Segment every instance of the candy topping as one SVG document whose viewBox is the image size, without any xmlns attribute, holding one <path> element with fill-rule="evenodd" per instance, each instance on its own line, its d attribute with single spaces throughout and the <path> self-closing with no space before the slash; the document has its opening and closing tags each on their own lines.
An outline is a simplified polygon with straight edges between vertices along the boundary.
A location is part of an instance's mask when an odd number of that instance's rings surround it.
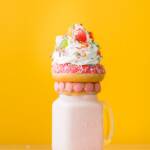
<svg viewBox="0 0 150 150">
<path fill-rule="evenodd" d="M 83 92 L 89 93 L 96 92 L 96 93 L 100 91 L 100 83 L 96 82 L 97 83 L 83 83 L 77 82 L 79 83 L 65 82 L 55 82 L 55 91 L 62 93 L 65 92 L 70 92 L 68 93 L 74 92 L 78 93 Z"/>
<path fill-rule="evenodd" d="M 65 84 L 65 91 L 70 92 L 73 90 L 73 86 L 72 83 L 68 82 Z"/>
<path fill-rule="evenodd" d="M 59 47 L 62 48 L 64 48 L 68 46 L 68 42 L 67 39 L 63 39 L 61 42 Z"/>
<path fill-rule="evenodd" d="M 57 91 L 59 90 L 59 86 L 58 82 L 55 82 L 54 87 L 56 92 Z"/>
<path fill-rule="evenodd" d="M 98 92 L 100 91 L 100 84 L 99 83 L 95 83 L 95 91 Z"/>
<path fill-rule="evenodd" d="M 60 82 L 59 85 L 59 90 L 62 91 L 63 91 L 65 84 L 62 82 Z"/>
<path fill-rule="evenodd" d="M 94 87 L 92 83 L 86 83 L 84 89 L 86 92 L 92 92 Z"/>
<path fill-rule="evenodd" d="M 83 90 L 84 86 L 84 84 L 82 83 L 73 83 L 73 90 L 76 92 L 81 92 Z"/>
<path fill-rule="evenodd" d="M 94 40 L 93 33 L 91 32 L 89 32 L 89 37 L 93 40 Z"/>
</svg>

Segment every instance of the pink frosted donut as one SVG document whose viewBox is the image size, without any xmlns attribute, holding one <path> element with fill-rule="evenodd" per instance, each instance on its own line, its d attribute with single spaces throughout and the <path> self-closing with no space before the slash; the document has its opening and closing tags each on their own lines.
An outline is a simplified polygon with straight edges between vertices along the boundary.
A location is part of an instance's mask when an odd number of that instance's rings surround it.
<svg viewBox="0 0 150 150">
<path fill-rule="evenodd" d="M 65 86 L 66 85 L 62 82 L 60 82 L 59 85 L 59 91 L 63 91 Z"/>
<path fill-rule="evenodd" d="M 81 92 L 83 90 L 84 86 L 84 84 L 82 83 L 73 83 L 73 90 L 76 92 Z"/>
<path fill-rule="evenodd" d="M 55 91 L 58 91 L 59 90 L 59 86 L 58 82 L 55 82 L 54 87 Z"/>
<path fill-rule="evenodd" d="M 73 86 L 71 82 L 67 82 L 66 84 L 65 82 L 65 91 L 70 92 L 73 90 Z"/>
<path fill-rule="evenodd" d="M 95 91 L 98 92 L 100 91 L 100 84 L 99 83 L 95 83 Z"/>
<path fill-rule="evenodd" d="M 55 73 L 79 73 L 83 74 L 81 73 L 100 74 L 104 74 L 105 72 L 104 68 L 103 66 L 99 64 L 93 65 L 74 65 L 66 63 L 64 64 L 58 64 L 56 63 L 52 65 L 52 71 Z"/>
<path fill-rule="evenodd" d="M 86 83 L 84 88 L 85 92 L 92 92 L 94 90 L 94 86 L 93 83 Z"/>
</svg>

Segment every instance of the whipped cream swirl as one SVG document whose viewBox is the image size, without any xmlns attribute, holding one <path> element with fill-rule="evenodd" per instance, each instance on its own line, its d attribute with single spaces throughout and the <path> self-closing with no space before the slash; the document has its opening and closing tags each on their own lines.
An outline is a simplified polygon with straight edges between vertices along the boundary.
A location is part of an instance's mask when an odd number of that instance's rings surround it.
<svg viewBox="0 0 150 150">
<path fill-rule="evenodd" d="M 101 58 L 99 50 L 99 46 L 95 43 L 93 38 L 91 32 L 89 32 L 80 24 L 76 24 L 71 27 L 66 35 L 56 37 L 56 44 L 55 49 L 52 56 L 52 64 L 64 64 L 68 63 L 78 65 L 95 65 L 100 63 Z"/>
</svg>

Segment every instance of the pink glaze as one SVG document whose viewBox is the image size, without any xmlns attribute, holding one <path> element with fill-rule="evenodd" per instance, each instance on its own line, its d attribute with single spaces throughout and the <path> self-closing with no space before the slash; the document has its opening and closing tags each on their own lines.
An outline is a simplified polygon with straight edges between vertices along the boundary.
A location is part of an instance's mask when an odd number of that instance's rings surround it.
<svg viewBox="0 0 150 150">
<path fill-rule="evenodd" d="M 99 83 L 95 83 L 95 91 L 98 92 L 100 91 L 100 84 Z"/>
<path fill-rule="evenodd" d="M 65 63 L 67 64 L 53 64 L 53 68 L 52 66 L 53 72 L 58 73 L 83 73 L 98 74 L 104 74 L 105 72 L 104 68 L 103 66 L 99 64 L 93 65 L 75 65 L 69 64 Z"/>
<path fill-rule="evenodd" d="M 67 82 L 66 84 L 65 82 L 65 91 L 70 92 L 73 90 L 73 86 L 71 82 Z"/>
<path fill-rule="evenodd" d="M 54 87 L 55 91 L 58 91 L 59 90 L 59 86 L 58 82 L 55 82 Z"/>
<path fill-rule="evenodd" d="M 86 83 L 84 88 L 85 92 L 92 92 L 94 88 L 94 87 L 93 83 Z"/>
<path fill-rule="evenodd" d="M 76 92 L 81 92 L 83 90 L 84 86 L 84 84 L 82 83 L 73 83 L 73 90 Z"/>
<path fill-rule="evenodd" d="M 60 82 L 59 85 L 59 91 L 63 91 L 65 86 L 66 85 L 62 82 Z"/>
</svg>

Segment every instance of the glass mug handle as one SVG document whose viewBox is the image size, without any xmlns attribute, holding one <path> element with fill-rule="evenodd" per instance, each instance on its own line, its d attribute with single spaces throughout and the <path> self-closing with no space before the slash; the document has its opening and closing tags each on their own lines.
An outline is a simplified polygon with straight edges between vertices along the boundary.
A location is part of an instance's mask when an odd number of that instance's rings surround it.
<svg viewBox="0 0 150 150">
<path fill-rule="evenodd" d="M 105 111 L 107 115 L 108 125 L 108 133 L 104 139 L 104 145 L 110 144 L 111 143 L 114 132 L 114 117 L 112 109 L 109 105 L 104 102 L 102 102 L 103 107 L 103 111 Z"/>
</svg>

